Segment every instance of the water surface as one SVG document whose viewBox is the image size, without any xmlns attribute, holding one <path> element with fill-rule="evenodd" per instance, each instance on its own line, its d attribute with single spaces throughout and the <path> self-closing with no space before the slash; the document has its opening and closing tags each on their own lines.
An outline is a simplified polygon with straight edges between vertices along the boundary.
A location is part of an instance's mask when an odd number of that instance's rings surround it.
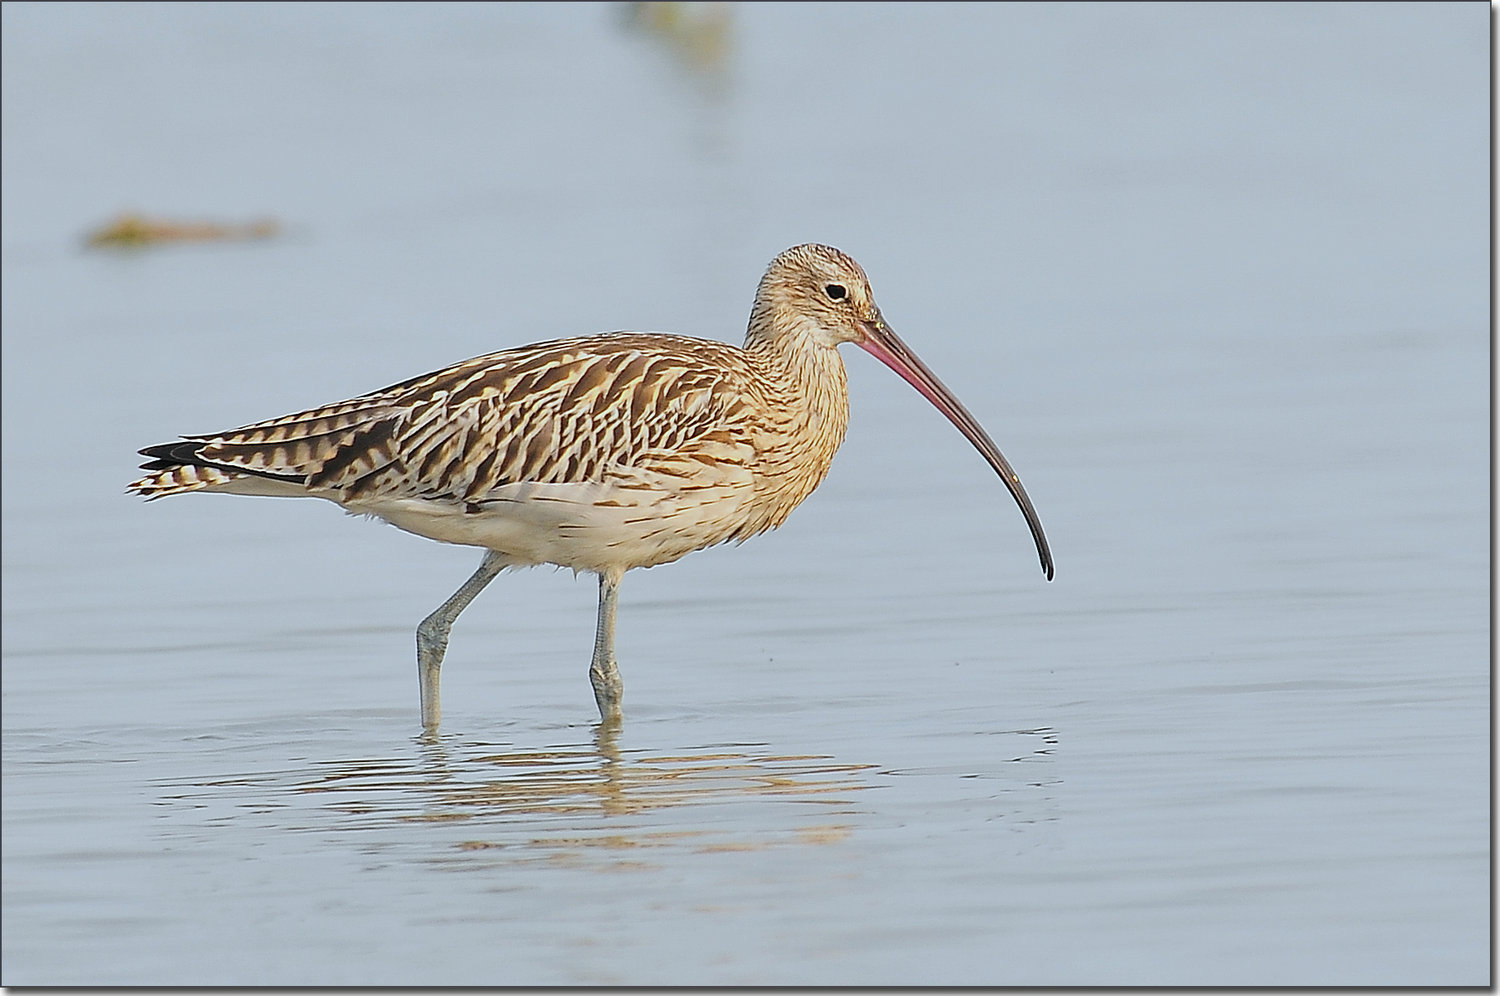
<svg viewBox="0 0 1500 996">
<path fill-rule="evenodd" d="M 1488 9 L 1483 5 L 1271 6 L 749 6 L 732 11 L 721 55 L 625 24 L 615 7 L 6 6 L 3 12 L 3 980 L 7 985 L 520 983 L 1483 984 L 1489 980 Z M 412 629 L 475 568 L 477 557 L 314 504 L 197 495 L 145 505 L 122 495 L 138 447 L 354 395 L 474 354 L 554 336 L 632 327 L 738 339 L 761 268 L 783 247 L 814 239 L 861 259 L 891 322 L 987 426 L 1028 485 L 1057 556 L 1057 581 L 1044 583 L 1022 520 L 985 464 L 920 397 L 861 354 L 850 356 L 853 426 L 827 482 L 777 533 L 626 577 L 618 638 L 627 699 L 623 729 L 598 731 L 586 675 L 596 593 L 591 579 L 544 569 L 504 576 L 461 618 L 445 668 L 442 737 L 419 740 Z M 118 253 L 82 250 L 84 233 L 126 208 L 185 219 L 281 220 L 277 240 Z"/>
</svg>

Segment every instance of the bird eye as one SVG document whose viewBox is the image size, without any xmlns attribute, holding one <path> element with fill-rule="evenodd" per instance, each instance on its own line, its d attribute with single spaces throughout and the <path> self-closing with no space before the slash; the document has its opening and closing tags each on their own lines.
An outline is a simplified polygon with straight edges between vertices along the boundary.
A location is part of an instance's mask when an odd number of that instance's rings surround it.
<svg viewBox="0 0 1500 996">
<path fill-rule="evenodd" d="M 834 283 L 825 286 L 825 292 L 832 300 L 843 300 L 847 295 L 847 289 L 842 285 Z"/>
</svg>

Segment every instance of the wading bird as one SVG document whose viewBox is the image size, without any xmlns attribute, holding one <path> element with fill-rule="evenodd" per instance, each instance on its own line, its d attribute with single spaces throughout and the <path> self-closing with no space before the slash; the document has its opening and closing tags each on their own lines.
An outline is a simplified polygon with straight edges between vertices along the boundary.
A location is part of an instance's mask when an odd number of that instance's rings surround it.
<svg viewBox="0 0 1500 996">
<path fill-rule="evenodd" d="M 190 436 L 144 449 L 146 474 L 128 488 L 149 499 L 193 491 L 281 497 L 318 497 L 424 537 L 487 551 L 473 576 L 418 626 L 416 636 L 423 727 L 431 731 L 440 721 L 439 671 L 457 615 L 506 567 L 552 564 L 597 574 L 600 586 L 596 639 L 589 672 L 601 718 L 618 720 L 623 689 L 613 649 L 618 588 L 626 570 L 668 563 L 707 546 L 745 539 L 779 525 L 824 479 L 848 422 L 846 372 L 836 347 L 851 342 L 873 354 L 928 398 L 975 446 L 1001 478 L 1024 514 L 1049 581 L 1054 567 L 1040 521 L 1018 477 L 978 422 L 884 321 L 861 265 L 836 248 L 804 243 L 773 259 L 757 289 L 743 347 L 682 336 L 623 332 L 552 341 L 488 354 L 353 399 L 215 434 Z"/>
</svg>

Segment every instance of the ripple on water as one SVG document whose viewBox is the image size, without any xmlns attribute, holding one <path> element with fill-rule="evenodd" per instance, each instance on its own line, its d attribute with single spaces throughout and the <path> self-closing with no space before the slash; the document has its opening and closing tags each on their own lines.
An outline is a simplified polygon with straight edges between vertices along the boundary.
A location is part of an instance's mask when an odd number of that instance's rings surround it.
<svg viewBox="0 0 1500 996">
<path fill-rule="evenodd" d="M 613 866 L 668 849 L 703 853 L 836 843 L 850 836 L 858 796 L 877 786 L 878 764 L 842 762 L 825 755 L 778 753 L 764 744 L 712 744 L 679 750 L 621 749 L 610 732 L 599 732 L 593 741 L 536 748 L 483 742 L 426 741 L 410 756 L 314 761 L 297 768 L 159 781 L 163 802 L 182 815 L 175 832 L 190 837 L 225 824 L 255 821 L 259 830 L 364 835 L 386 847 L 419 846 L 421 860 L 455 868 L 471 867 L 476 861 L 597 863 Z M 437 841 L 431 832 L 413 833 L 418 826 L 437 829 Z"/>
</svg>

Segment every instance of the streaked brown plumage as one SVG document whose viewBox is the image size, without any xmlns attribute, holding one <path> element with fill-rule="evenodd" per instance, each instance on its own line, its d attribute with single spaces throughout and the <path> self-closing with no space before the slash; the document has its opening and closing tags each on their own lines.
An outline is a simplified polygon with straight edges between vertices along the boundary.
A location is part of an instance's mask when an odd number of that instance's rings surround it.
<svg viewBox="0 0 1500 996">
<path fill-rule="evenodd" d="M 548 563 L 597 573 L 601 580 L 599 632 L 591 671 L 601 716 L 619 715 L 620 682 L 613 652 L 614 595 L 625 570 L 666 563 L 709 545 L 745 539 L 778 525 L 824 478 L 848 424 L 846 374 L 836 346 L 853 341 L 883 360 L 932 400 L 974 443 L 1001 475 L 1028 519 L 1048 578 L 1053 570 L 1041 526 L 1018 479 L 980 427 L 884 323 L 859 264 L 835 248 L 812 244 L 791 248 L 773 260 L 758 288 L 744 347 L 672 335 L 616 333 L 547 342 L 482 356 L 348 401 L 231 430 L 146 448 L 148 473 L 128 488 L 148 498 L 201 490 L 253 495 L 321 497 L 429 538 L 487 549 L 480 571 L 418 629 L 424 726 L 438 725 L 438 671 L 453 619 L 503 567 Z"/>
</svg>

